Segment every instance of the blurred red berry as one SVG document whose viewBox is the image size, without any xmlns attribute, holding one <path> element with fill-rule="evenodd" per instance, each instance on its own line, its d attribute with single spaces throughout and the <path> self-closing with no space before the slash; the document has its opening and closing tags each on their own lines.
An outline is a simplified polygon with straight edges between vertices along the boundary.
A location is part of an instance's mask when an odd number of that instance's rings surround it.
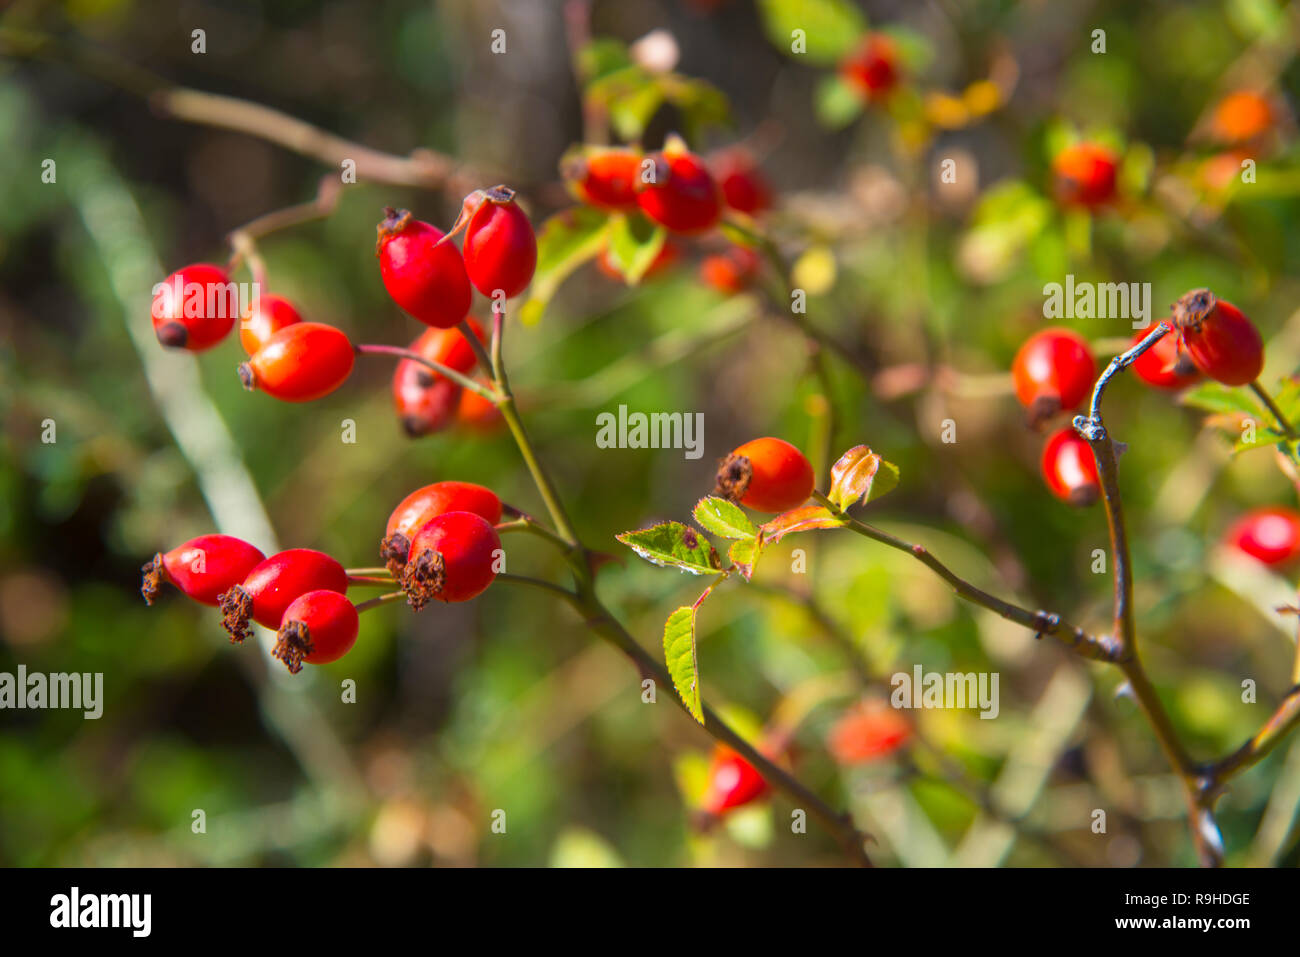
<svg viewBox="0 0 1300 957">
<path fill-rule="evenodd" d="M 717 184 L 702 159 L 688 150 L 682 140 L 675 136 L 669 138 L 662 151 L 653 155 L 654 175 L 652 182 L 638 182 L 638 203 L 642 211 L 653 221 L 674 232 L 686 234 L 703 232 L 715 226 L 721 215 L 721 198 Z"/>
<path fill-rule="evenodd" d="M 1041 468 L 1045 481 L 1054 495 L 1072 505 L 1086 506 L 1096 502 L 1101 491 L 1094 455 L 1088 443 L 1068 427 L 1053 434 L 1046 443 L 1042 457 Z"/>
<path fill-rule="evenodd" d="M 1227 94 L 1216 105 L 1211 115 L 1209 130 L 1214 139 L 1226 145 L 1235 145 L 1255 140 L 1270 130 L 1275 124 L 1274 106 L 1265 94 L 1249 90 L 1239 90 Z"/>
<path fill-rule="evenodd" d="M 636 189 L 641 173 L 642 153 L 627 148 L 590 149 L 583 153 L 568 157 L 562 163 L 561 172 L 574 194 L 586 204 L 612 211 L 631 211 L 637 207 Z"/>
<path fill-rule="evenodd" d="M 156 336 L 162 345 L 197 352 L 213 347 L 223 340 L 233 327 L 241 312 L 236 285 L 231 282 L 225 270 L 214 265 L 200 263 L 184 267 L 170 275 L 155 287 L 151 311 L 152 321 Z"/>
<path fill-rule="evenodd" d="M 768 784 L 753 765 L 725 744 L 718 744 L 713 753 L 708 775 L 708 786 L 702 802 L 702 809 L 709 814 L 718 815 L 753 802 L 763 797 L 769 790 Z"/>
<path fill-rule="evenodd" d="M 906 743 L 911 734 L 910 724 L 899 711 L 886 705 L 863 705 L 846 711 L 833 726 L 828 739 L 828 748 L 835 760 L 843 766 L 869 762 L 889 755 Z"/>
<path fill-rule="evenodd" d="M 870 32 L 840 64 L 840 73 L 845 82 L 868 101 L 882 100 L 896 88 L 902 75 L 898 52 L 895 42 L 885 34 Z"/>
<path fill-rule="evenodd" d="M 1300 513 L 1294 509 L 1282 507 L 1265 507 L 1252 510 L 1235 522 L 1225 535 L 1225 542 L 1269 566 L 1285 565 L 1300 557 Z"/>
<path fill-rule="evenodd" d="M 1012 363 L 1013 382 L 1018 401 L 1029 410 L 1031 423 L 1037 426 L 1061 411 L 1074 408 L 1086 398 L 1092 389 L 1098 371 L 1087 341 L 1072 330 L 1061 328 L 1049 328 L 1034 334 L 1019 349 Z"/>
<path fill-rule="evenodd" d="M 1201 374 L 1185 350 L 1180 349 L 1178 333 L 1167 333 L 1133 362 L 1131 368 L 1140 379 L 1155 387 L 1168 390 L 1178 390 L 1200 381 Z M 1135 346 L 1154 331 L 1150 328 L 1135 334 L 1131 344 Z"/>
<path fill-rule="evenodd" d="M 724 252 L 707 256 L 700 264 L 700 277 L 702 282 L 718 291 L 728 295 L 739 293 L 750 287 L 760 271 L 761 259 L 753 249 L 740 246 L 733 246 Z"/>
<path fill-rule="evenodd" d="M 772 206 L 772 191 L 763 174 L 751 154 L 745 149 L 733 148 L 717 154 L 710 158 L 710 168 L 719 185 L 726 205 L 735 210 L 752 215 L 762 212 Z"/>
<path fill-rule="evenodd" d="M 1057 154 L 1052 163 L 1057 198 L 1065 205 L 1094 209 L 1115 199 L 1119 159 L 1112 150 L 1100 144 L 1089 142 L 1080 142 L 1067 147 Z"/>
</svg>

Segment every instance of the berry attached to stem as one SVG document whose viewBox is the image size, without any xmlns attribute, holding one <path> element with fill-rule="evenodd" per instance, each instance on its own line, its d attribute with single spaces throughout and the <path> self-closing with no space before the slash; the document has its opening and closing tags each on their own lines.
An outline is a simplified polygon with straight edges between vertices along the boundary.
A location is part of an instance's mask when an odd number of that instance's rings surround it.
<svg viewBox="0 0 1300 957">
<path fill-rule="evenodd" d="M 286 299 L 276 295 L 267 294 L 260 297 L 255 307 L 251 307 L 241 321 L 239 337 L 241 345 L 249 356 L 256 354 L 269 340 L 274 334 L 286 327 L 303 321 L 300 312 Z"/>
<path fill-rule="evenodd" d="M 286 608 L 272 655 L 282 661 L 291 673 L 300 672 L 303 663 L 323 664 L 338 660 L 355 644 L 359 629 L 357 608 L 341 593 L 325 590 L 315 590 L 299 596 Z"/>
<path fill-rule="evenodd" d="M 225 270 L 214 265 L 201 263 L 187 266 L 171 274 L 155 288 L 151 311 L 152 321 L 157 338 L 162 345 L 197 352 L 211 348 L 221 342 L 231 330 L 240 314 L 237 290 Z"/>
<path fill-rule="evenodd" d="M 223 624 L 234 642 L 241 642 L 251 635 L 250 620 L 269 628 L 278 628 L 290 603 L 308 591 L 325 590 L 346 594 L 349 579 L 342 565 L 330 556 L 317 550 L 299 548 L 283 551 L 264 560 L 251 570 L 245 579 L 220 596 L 219 606 L 223 614 Z"/>
<path fill-rule="evenodd" d="M 1238 386 L 1250 384 L 1256 380 L 1263 368 L 1264 358 L 1262 338 L 1254 323 L 1232 304 L 1216 298 L 1210 290 L 1202 288 L 1187 293 L 1174 304 L 1172 317 L 1183 347 L 1197 367 L 1207 376 L 1227 385 Z"/>
<path fill-rule="evenodd" d="M 141 592 L 147 604 L 152 604 L 163 582 L 169 582 L 195 601 L 216 607 L 220 595 L 245 579 L 249 572 L 266 558 L 260 550 L 236 537 L 220 534 L 212 534 L 197 537 L 165 553 L 160 553 L 142 567 L 143 578 Z"/>
<path fill-rule="evenodd" d="M 674 232 L 688 234 L 704 232 L 717 224 L 721 214 L 721 198 L 717 184 L 703 160 L 689 151 L 684 141 L 674 135 L 668 138 L 662 151 L 652 155 L 654 178 L 639 180 L 637 198 L 639 207 L 650 219 Z"/>
<path fill-rule="evenodd" d="M 492 524 L 479 515 L 464 511 L 452 511 L 440 515 L 427 522 L 413 537 L 405 566 L 401 569 L 401 582 L 411 607 L 418 611 L 434 598 L 444 602 L 463 602 L 475 597 L 489 586 L 497 575 L 496 564 L 500 549 L 500 539 Z"/>
<path fill-rule="evenodd" d="M 1060 412 L 1077 407 L 1089 394 L 1097 374 L 1096 364 L 1086 340 L 1072 330 L 1061 328 L 1049 328 L 1034 334 L 1023 344 L 1013 360 L 1012 373 L 1017 398 L 1029 412 L 1029 422 L 1035 429 Z"/>
<path fill-rule="evenodd" d="M 801 506 L 811 495 L 815 484 L 815 476 L 810 462 L 796 447 L 778 438 L 766 437 L 753 440 L 737 448 L 721 463 L 717 472 L 715 494 L 760 512 L 779 513 Z"/>
<path fill-rule="evenodd" d="M 472 291 L 460 251 L 450 242 L 443 243 L 444 234 L 431 224 L 414 219 L 410 212 L 386 207 L 384 220 L 377 227 L 378 236 L 376 254 L 380 261 L 381 277 L 390 296 L 407 313 L 427 325 L 438 328 L 451 328 L 467 316 L 472 302 Z"/>
<path fill-rule="evenodd" d="M 434 518 L 450 512 L 468 512 L 478 515 L 491 525 L 495 525 L 500 521 L 503 509 L 500 499 L 489 489 L 472 483 L 456 481 L 442 481 L 425 486 L 412 492 L 399 503 L 389 517 L 380 549 L 381 559 L 385 561 L 391 574 L 398 577 L 411 551 L 411 539 Z"/>
<path fill-rule="evenodd" d="M 355 351 L 347 336 L 339 329 L 322 323 L 302 322 L 285 327 L 273 335 L 262 348 L 237 369 L 245 389 L 262 391 L 282 401 L 305 402 L 320 398 L 334 391 L 348 378 L 355 360 Z"/>
<path fill-rule="evenodd" d="M 1054 495 L 1072 505 L 1079 506 L 1091 505 L 1098 500 L 1101 490 L 1095 459 L 1090 445 L 1071 428 L 1067 427 L 1056 432 L 1048 439 L 1042 455 L 1041 468 L 1045 481 Z"/>
<path fill-rule="evenodd" d="M 461 218 L 467 221 L 464 245 L 464 259 L 467 275 L 475 287 L 485 296 L 513 298 L 525 289 L 533 277 L 537 260 L 537 246 L 534 231 L 528 218 L 515 201 L 515 190 L 500 185 L 490 189 L 477 191 L 466 198 Z M 459 225 L 451 230 L 454 235 Z"/>
</svg>

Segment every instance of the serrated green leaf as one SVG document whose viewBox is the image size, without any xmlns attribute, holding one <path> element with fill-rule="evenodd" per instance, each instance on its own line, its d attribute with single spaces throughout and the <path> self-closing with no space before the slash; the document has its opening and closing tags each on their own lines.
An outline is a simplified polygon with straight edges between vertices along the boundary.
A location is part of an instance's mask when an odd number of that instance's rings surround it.
<svg viewBox="0 0 1300 957">
<path fill-rule="evenodd" d="M 751 580 L 756 563 L 762 552 L 762 545 L 755 534 L 755 537 L 733 541 L 728 551 L 728 558 L 746 581 Z"/>
<path fill-rule="evenodd" d="M 1202 384 L 1183 393 L 1179 398 L 1182 404 L 1216 414 L 1241 414 L 1256 418 L 1264 419 L 1264 411 L 1252 395 L 1247 391 L 1211 381 Z"/>
<path fill-rule="evenodd" d="M 521 321 L 531 324 L 539 320 L 546 307 L 563 281 L 582 264 L 596 257 L 606 245 L 610 219 L 606 213 L 586 206 L 576 206 L 558 213 L 544 221 L 537 233 L 538 257 L 530 297 L 520 309 Z"/>
<path fill-rule="evenodd" d="M 665 229 L 652 223 L 646 218 L 638 214 L 611 216 L 608 240 L 609 261 L 622 273 L 628 285 L 636 286 L 656 260 L 663 248 L 667 234 Z"/>
<path fill-rule="evenodd" d="M 707 531 L 728 539 L 740 539 L 751 538 L 757 534 L 758 529 L 740 507 L 731 501 L 715 496 L 707 496 L 699 501 L 695 507 L 693 513 L 696 522 Z"/>
<path fill-rule="evenodd" d="M 673 567 L 695 574 L 717 574 L 721 573 L 720 560 L 712 544 L 688 526 L 677 522 L 668 522 L 644 529 L 622 533 L 615 537 L 646 561 L 666 567 Z"/>
<path fill-rule="evenodd" d="M 666 664 L 677 693 L 693 717 L 703 725 L 704 721 L 699 681 L 695 634 L 696 606 L 681 606 L 670 615 L 665 624 L 663 643 Z"/>
<path fill-rule="evenodd" d="M 850 0 L 759 0 L 758 4 L 765 32 L 771 43 L 786 55 L 812 64 L 832 66 L 853 48 L 867 27 L 866 19 Z M 800 31 L 806 47 L 806 53 L 793 53 L 793 43 L 796 29 Z"/>
</svg>

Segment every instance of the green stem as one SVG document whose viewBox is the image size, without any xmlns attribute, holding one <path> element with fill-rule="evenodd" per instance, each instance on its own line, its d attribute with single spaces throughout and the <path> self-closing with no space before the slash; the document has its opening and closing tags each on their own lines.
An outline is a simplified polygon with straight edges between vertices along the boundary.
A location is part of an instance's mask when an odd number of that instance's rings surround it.
<svg viewBox="0 0 1300 957">
<path fill-rule="evenodd" d="M 415 362 L 454 381 L 459 385 L 476 393 L 491 402 L 499 405 L 502 400 L 497 393 L 463 374 L 443 364 L 425 357 L 413 351 L 401 347 L 378 344 L 357 344 L 353 347 L 358 354 L 379 355 L 391 356 Z"/>
<path fill-rule="evenodd" d="M 1249 382 L 1249 387 L 1264 404 L 1274 417 L 1280 429 L 1288 438 L 1293 440 L 1299 437 L 1295 429 L 1267 391 L 1260 385 L 1259 380 Z"/>
<path fill-rule="evenodd" d="M 358 613 L 396 601 L 406 598 L 406 591 L 397 591 L 389 593 L 355 604 L 355 608 Z"/>
</svg>

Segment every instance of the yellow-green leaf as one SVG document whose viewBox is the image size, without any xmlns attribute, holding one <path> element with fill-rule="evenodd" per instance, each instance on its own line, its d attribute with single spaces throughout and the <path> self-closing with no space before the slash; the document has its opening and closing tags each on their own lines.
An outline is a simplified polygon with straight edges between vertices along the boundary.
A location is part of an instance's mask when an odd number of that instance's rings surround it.
<svg viewBox="0 0 1300 957">
<path fill-rule="evenodd" d="M 664 650 L 667 667 L 678 694 L 692 716 L 703 725 L 704 720 L 699 682 L 695 629 L 696 606 L 682 606 L 675 610 L 666 621 L 664 632 Z"/>
</svg>

